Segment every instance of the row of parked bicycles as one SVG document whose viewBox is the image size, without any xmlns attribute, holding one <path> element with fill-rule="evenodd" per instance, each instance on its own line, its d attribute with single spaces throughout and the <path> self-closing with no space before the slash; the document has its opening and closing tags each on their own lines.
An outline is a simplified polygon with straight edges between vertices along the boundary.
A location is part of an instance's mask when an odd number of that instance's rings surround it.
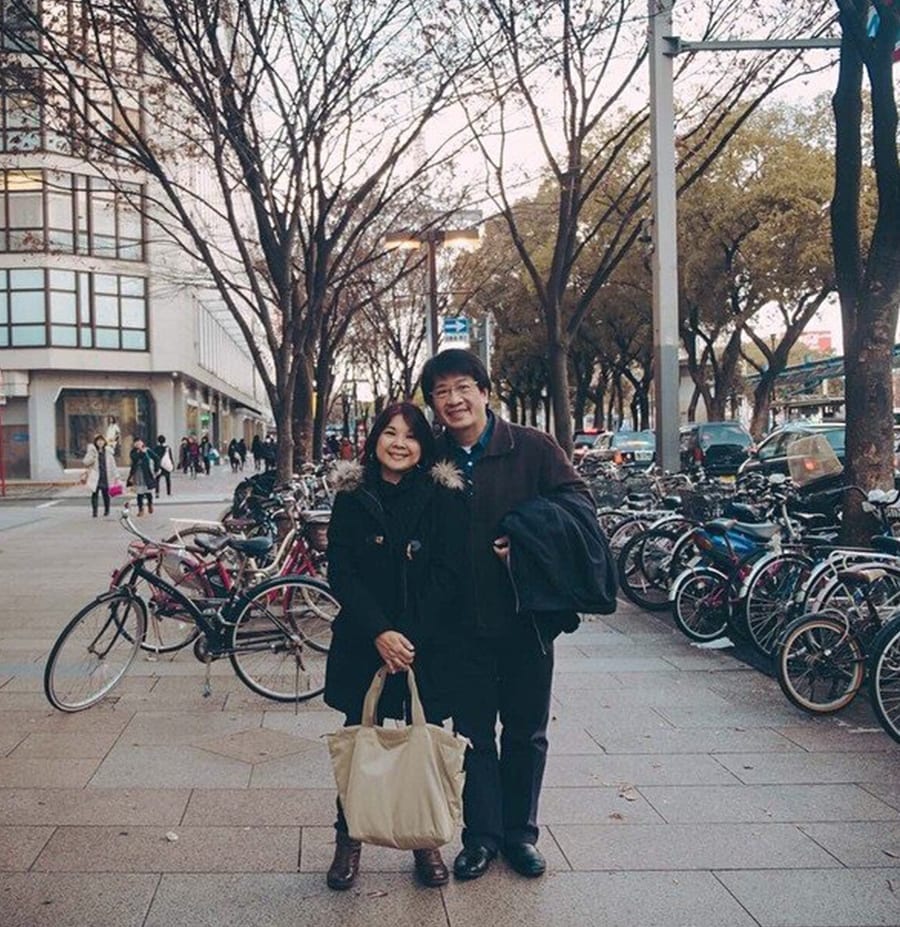
<svg viewBox="0 0 900 927">
<path fill-rule="evenodd" d="M 120 523 L 133 537 L 125 562 L 113 571 L 110 586 L 72 617 L 52 647 L 44 671 L 44 691 L 51 704 L 64 712 L 84 710 L 107 696 L 123 678 L 140 651 L 153 659 L 189 648 L 206 667 L 204 694 L 209 695 L 211 663 L 227 657 L 240 681 L 257 694 L 280 702 L 300 702 L 318 695 L 324 687 L 324 669 L 338 604 L 327 586 L 326 546 L 331 493 L 324 472 L 310 467 L 287 486 L 276 488 L 270 474 L 258 474 L 240 483 L 229 508 L 218 522 L 177 522 L 174 534 L 159 541 L 139 531 L 125 503 Z"/>
<path fill-rule="evenodd" d="M 850 704 L 868 680 L 873 711 L 889 735 L 900 743 L 900 542 L 893 533 L 900 514 L 900 493 L 875 490 L 864 495 L 863 507 L 878 521 L 879 529 L 868 547 L 854 548 L 839 544 L 839 523 L 831 516 L 834 494 L 825 503 L 784 476 L 751 477 L 733 484 L 643 473 L 615 478 L 608 472 L 593 483 L 599 514 L 616 558 L 622 594 L 649 611 L 671 611 L 676 626 L 692 641 L 707 645 L 725 638 L 753 650 L 756 665 L 773 672 L 787 698 L 800 709 L 815 714 L 835 713 Z"/>
</svg>

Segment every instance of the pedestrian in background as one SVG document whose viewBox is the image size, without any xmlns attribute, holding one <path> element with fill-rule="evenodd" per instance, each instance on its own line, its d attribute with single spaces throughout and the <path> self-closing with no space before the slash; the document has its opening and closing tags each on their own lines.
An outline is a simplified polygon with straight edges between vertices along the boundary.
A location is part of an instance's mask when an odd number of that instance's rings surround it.
<svg viewBox="0 0 900 927">
<path fill-rule="evenodd" d="M 254 462 L 254 468 L 255 472 L 259 472 L 264 458 L 262 443 L 258 434 L 254 434 L 251 444 L 251 452 Z"/>
<path fill-rule="evenodd" d="M 193 435 L 188 438 L 187 454 L 188 464 L 188 472 L 191 478 L 196 478 L 201 466 L 201 454 L 200 447 L 196 439 Z"/>
<path fill-rule="evenodd" d="M 171 447 L 167 445 L 165 435 L 158 436 L 154 451 L 157 469 L 156 475 L 155 494 L 158 499 L 160 495 L 160 482 L 165 479 L 167 497 L 171 495 L 171 474 L 175 467 L 175 463 Z"/>
<path fill-rule="evenodd" d="M 199 461 L 203 468 L 204 475 L 209 475 L 211 466 L 212 445 L 207 434 L 203 434 L 199 443 Z"/>
<path fill-rule="evenodd" d="M 148 513 L 153 513 L 153 497 L 155 482 L 156 459 L 154 454 L 146 448 L 145 441 L 135 436 L 130 454 L 130 469 L 127 482 L 134 490 L 137 498 L 138 516 L 142 516 L 144 512 L 144 505 L 146 504 Z"/>
<path fill-rule="evenodd" d="M 277 444 L 274 435 L 268 435 L 264 443 L 262 448 L 265 470 L 270 471 L 276 469 L 277 459 Z"/>
<path fill-rule="evenodd" d="M 121 437 L 121 430 L 117 420 L 116 416 L 111 415 L 107 417 L 107 426 L 105 436 L 106 445 L 110 448 L 112 454 L 117 457 L 120 451 Z"/>
<path fill-rule="evenodd" d="M 243 437 L 238 440 L 238 451 L 240 462 L 240 469 L 242 473 L 244 469 L 248 451 L 245 439 Z"/>
<path fill-rule="evenodd" d="M 232 472 L 238 472 L 241 464 L 238 443 L 237 439 L 232 438 L 227 447 L 227 454 Z"/>
<path fill-rule="evenodd" d="M 533 428 L 509 424 L 494 416 L 488 407 L 490 378 L 479 358 L 469 350 L 447 349 L 427 361 L 422 372 L 423 394 L 445 432 L 437 439 L 437 458 L 454 462 L 466 478 L 469 517 L 467 575 L 463 585 L 469 595 L 463 612 L 456 666 L 460 682 L 453 714 L 455 729 L 471 741 L 465 768 L 463 848 L 453 864 L 456 877 L 471 880 L 484 874 L 500 850 L 512 868 L 526 877 L 542 876 L 547 864 L 535 845 L 538 838 L 537 813 L 548 747 L 547 737 L 553 666 L 553 638 L 562 630 L 575 630 L 578 614 L 520 614 L 504 558 L 509 546 L 498 525 L 506 514 L 533 498 L 559 491 L 589 493 L 562 450 L 550 436 Z M 496 736 L 498 715 L 501 727 L 499 755 Z"/>
<path fill-rule="evenodd" d="M 112 484 L 118 481 L 119 477 L 118 471 L 113 453 L 104 436 L 97 433 L 92 444 L 88 448 L 83 461 L 86 468 L 83 480 L 91 494 L 91 504 L 93 517 L 97 518 L 99 498 L 102 497 L 104 506 L 104 516 L 108 516 L 110 512 L 110 498 L 109 489 Z"/>
<path fill-rule="evenodd" d="M 450 652 L 463 576 L 465 512 L 462 495 L 463 478 L 452 465 L 433 466 L 434 436 L 421 410 L 407 402 L 387 407 L 376 419 L 364 447 L 361 463 L 339 463 L 330 479 L 337 490 L 328 530 L 329 586 L 342 607 L 333 624 L 326 671 L 324 702 L 346 714 L 345 726 L 360 724 L 364 698 L 375 673 L 383 663 L 390 673 L 378 706 L 382 717 L 407 719 L 408 693 L 405 671 L 413 665 L 427 721 L 438 724 L 450 714 L 454 676 Z M 359 868 L 361 844 L 349 836 L 347 822 L 338 799 L 334 857 L 326 878 L 330 889 L 348 889 L 354 884 Z M 446 884 L 449 875 L 438 850 L 414 850 L 414 866 L 419 881 L 430 888 Z"/>
</svg>

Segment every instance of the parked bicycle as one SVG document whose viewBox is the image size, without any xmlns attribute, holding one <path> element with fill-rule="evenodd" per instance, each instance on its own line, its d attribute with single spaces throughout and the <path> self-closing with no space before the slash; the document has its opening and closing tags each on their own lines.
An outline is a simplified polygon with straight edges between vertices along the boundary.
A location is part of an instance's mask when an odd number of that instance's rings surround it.
<svg viewBox="0 0 900 927">
<path fill-rule="evenodd" d="M 186 586 L 165 579 L 154 560 L 137 559 L 129 566 L 134 582 L 123 583 L 97 596 L 72 618 L 52 647 L 44 672 L 44 692 L 53 706 L 67 713 L 87 709 L 109 694 L 123 678 L 141 647 L 147 646 L 148 614 L 160 615 L 161 601 L 171 613 L 160 618 L 160 624 L 175 616 L 192 630 L 168 649 L 179 649 L 193 643 L 193 654 L 207 666 L 203 692 L 210 695 L 210 663 L 228 657 L 238 678 L 251 690 L 267 698 L 284 702 L 301 702 L 318 695 L 324 689 L 324 670 L 331 637 L 331 624 L 340 607 L 324 582 L 307 576 L 277 576 L 247 588 L 237 582 L 220 596 L 188 596 Z M 248 543 L 258 552 L 272 540 L 224 538 L 198 542 L 214 560 L 228 551 L 246 552 Z M 184 547 L 159 544 L 161 555 L 178 554 Z M 136 534 L 126 503 L 122 522 Z"/>
</svg>

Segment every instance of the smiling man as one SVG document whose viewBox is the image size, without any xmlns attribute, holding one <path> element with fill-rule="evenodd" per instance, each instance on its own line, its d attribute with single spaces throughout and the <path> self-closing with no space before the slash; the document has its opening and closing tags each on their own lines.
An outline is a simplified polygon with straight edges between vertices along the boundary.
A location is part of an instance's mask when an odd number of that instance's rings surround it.
<svg viewBox="0 0 900 927">
<path fill-rule="evenodd" d="M 501 421 L 488 408 L 490 379 L 478 356 L 466 350 L 448 349 L 429 359 L 422 372 L 423 393 L 445 432 L 438 439 L 438 455 L 455 462 L 466 478 L 469 528 L 466 571 L 467 613 L 461 616 L 455 727 L 472 742 L 466 761 L 463 845 L 453 869 L 459 879 L 474 879 L 484 874 L 500 850 L 514 870 L 530 878 L 542 875 L 547 865 L 535 844 L 538 840 L 537 811 L 547 752 L 547 733 L 553 665 L 553 639 L 561 629 L 550 616 L 518 614 L 516 597 L 506 565 L 509 545 L 499 526 L 503 516 L 532 499 L 563 490 L 588 491 L 555 441 L 543 432 Z M 495 732 L 498 715 L 502 728 L 498 754 Z"/>
</svg>

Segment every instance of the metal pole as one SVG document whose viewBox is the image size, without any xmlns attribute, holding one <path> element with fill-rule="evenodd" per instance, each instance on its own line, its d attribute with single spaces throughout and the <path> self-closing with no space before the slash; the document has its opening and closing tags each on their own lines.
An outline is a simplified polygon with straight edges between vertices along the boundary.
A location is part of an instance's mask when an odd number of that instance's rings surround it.
<svg viewBox="0 0 900 927">
<path fill-rule="evenodd" d="M 438 347 L 437 277 L 436 252 L 439 239 L 435 234 L 431 233 L 424 236 L 424 242 L 426 249 L 428 297 L 426 324 L 426 344 L 428 356 L 432 357 L 437 353 Z"/>
<path fill-rule="evenodd" d="M 680 469 L 679 438 L 679 349 L 675 163 L 673 61 L 665 38 L 672 35 L 672 10 L 674 0 L 649 0 L 649 35 L 652 206 L 653 210 L 653 316 L 656 461 L 665 470 L 676 471 Z"/>
</svg>

